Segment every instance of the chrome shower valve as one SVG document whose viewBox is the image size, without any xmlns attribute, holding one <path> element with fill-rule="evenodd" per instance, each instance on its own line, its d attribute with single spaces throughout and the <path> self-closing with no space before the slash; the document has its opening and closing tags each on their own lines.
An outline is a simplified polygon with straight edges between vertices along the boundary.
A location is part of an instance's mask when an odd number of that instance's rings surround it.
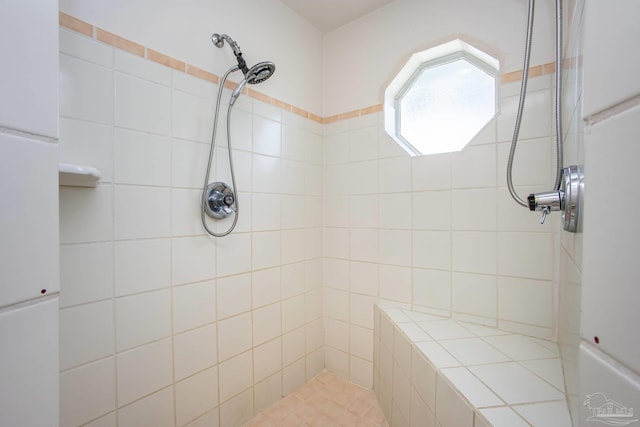
<svg viewBox="0 0 640 427">
<path fill-rule="evenodd" d="M 579 215 L 583 189 L 583 169 L 581 165 L 573 165 L 562 169 L 562 175 L 561 186 L 559 190 L 530 194 L 527 199 L 530 211 L 542 211 L 542 217 L 541 224 L 544 223 L 548 214 L 553 211 L 562 211 L 563 227 L 565 231 L 574 232 L 581 231 L 581 223 Z"/>
</svg>

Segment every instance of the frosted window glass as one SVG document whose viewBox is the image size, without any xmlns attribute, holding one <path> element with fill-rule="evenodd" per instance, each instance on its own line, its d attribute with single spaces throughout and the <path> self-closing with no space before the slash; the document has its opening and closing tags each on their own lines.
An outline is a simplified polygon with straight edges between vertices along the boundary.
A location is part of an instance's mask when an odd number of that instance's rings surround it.
<svg viewBox="0 0 640 427">
<path fill-rule="evenodd" d="M 423 154 L 440 153 L 461 150 L 495 114 L 495 78 L 464 59 L 459 59 L 451 62 L 423 69 L 400 100 L 400 113 L 399 134 L 417 150 Z"/>
</svg>

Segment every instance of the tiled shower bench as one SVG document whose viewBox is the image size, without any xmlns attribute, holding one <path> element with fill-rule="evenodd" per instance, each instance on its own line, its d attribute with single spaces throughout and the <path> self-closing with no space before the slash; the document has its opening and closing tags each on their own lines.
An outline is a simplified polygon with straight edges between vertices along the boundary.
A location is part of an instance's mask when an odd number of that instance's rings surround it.
<svg viewBox="0 0 640 427">
<path fill-rule="evenodd" d="M 391 427 L 484 427 L 488 426 L 503 427 L 535 426 L 552 427 L 570 427 L 571 423 L 567 407 L 562 369 L 557 345 L 552 342 L 454 320 L 396 308 L 374 306 L 374 391 Z"/>
</svg>

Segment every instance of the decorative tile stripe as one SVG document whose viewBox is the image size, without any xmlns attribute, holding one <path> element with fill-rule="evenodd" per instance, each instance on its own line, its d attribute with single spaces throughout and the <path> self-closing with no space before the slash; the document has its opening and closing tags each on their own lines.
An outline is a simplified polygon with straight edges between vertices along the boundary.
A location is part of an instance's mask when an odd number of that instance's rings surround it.
<svg viewBox="0 0 640 427">
<path fill-rule="evenodd" d="M 111 33 L 101 29 L 96 28 L 96 38 L 97 40 L 141 57 L 145 57 L 145 47 L 136 43 Z"/>
<path fill-rule="evenodd" d="M 529 77 L 532 78 L 537 77 L 548 74 L 551 74 L 555 72 L 555 63 L 549 63 L 540 65 L 529 68 Z M 511 72 L 501 75 L 501 83 L 504 84 L 522 80 L 523 70 L 519 70 L 517 71 Z"/>
<path fill-rule="evenodd" d="M 197 78 L 216 84 L 220 82 L 220 77 L 205 70 L 166 55 L 124 38 L 101 29 L 67 14 L 59 11 L 59 25 L 117 48 L 188 74 Z M 378 104 L 360 109 L 325 117 L 317 115 L 252 89 L 245 88 L 242 93 L 254 99 L 301 116 L 321 124 L 328 124 L 378 112 L 383 111 L 383 104 Z M 555 73 L 555 63 L 548 63 L 529 68 L 529 76 L 533 77 Z M 501 74 L 501 84 L 522 80 L 522 70 Z M 226 81 L 225 87 L 232 90 L 237 87 L 237 83 Z"/>
<path fill-rule="evenodd" d="M 147 59 L 177 70 L 182 72 L 186 72 L 186 64 L 183 62 L 153 50 L 147 47 Z"/>
<path fill-rule="evenodd" d="M 90 37 L 93 37 L 93 26 L 85 22 L 66 14 L 59 12 L 59 25 L 77 32 Z"/>
</svg>

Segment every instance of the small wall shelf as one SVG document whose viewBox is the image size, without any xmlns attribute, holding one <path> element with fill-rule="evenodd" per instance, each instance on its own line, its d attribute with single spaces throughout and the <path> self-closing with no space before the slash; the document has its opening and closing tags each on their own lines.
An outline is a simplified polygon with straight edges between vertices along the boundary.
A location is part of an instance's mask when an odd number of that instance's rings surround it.
<svg viewBox="0 0 640 427">
<path fill-rule="evenodd" d="M 59 163 L 59 185 L 62 186 L 89 187 L 96 187 L 98 182 L 101 177 L 101 171 L 95 168 L 88 166 L 65 163 Z"/>
</svg>

